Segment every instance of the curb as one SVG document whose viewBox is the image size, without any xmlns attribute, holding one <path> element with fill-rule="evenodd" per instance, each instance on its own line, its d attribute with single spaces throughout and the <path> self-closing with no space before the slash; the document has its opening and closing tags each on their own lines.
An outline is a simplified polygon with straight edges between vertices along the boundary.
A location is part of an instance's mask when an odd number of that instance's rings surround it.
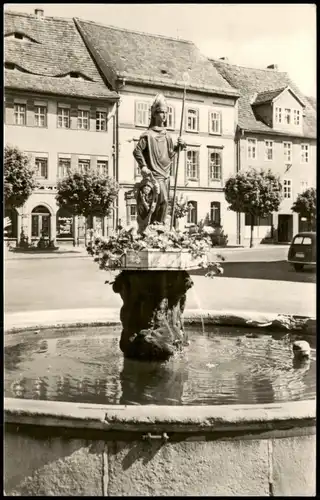
<svg viewBox="0 0 320 500">
<path fill-rule="evenodd" d="M 316 335 L 316 319 L 310 316 L 298 316 L 275 313 L 264 313 L 255 311 L 231 310 L 218 311 L 212 310 L 208 310 L 186 309 L 184 313 L 184 322 L 191 325 L 195 323 L 205 325 L 236 326 L 241 327 L 266 329 L 270 331 L 300 331 L 308 335 Z M 93 308 L 89 309 L 77 309 L 33 311 L 6 314 L 4 323 L 6 332 L 11 333 L 38 329 L 89 326 L 95 326 L 116 325 L 121 324 L 120 319 L 120 308 Z"/>
</svg>

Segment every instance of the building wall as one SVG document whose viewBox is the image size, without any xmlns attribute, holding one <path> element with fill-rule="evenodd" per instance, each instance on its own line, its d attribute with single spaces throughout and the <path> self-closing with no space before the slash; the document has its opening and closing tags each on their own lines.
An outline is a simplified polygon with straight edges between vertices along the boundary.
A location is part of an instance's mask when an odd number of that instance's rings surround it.
<svg viewBox="0 0 320 500">
<path fill-rule="evenodd" d="M 291 197 L 283 199 L 279 212 L 273 214 L 274 235 L 277 240 L 277 236 L 279 215 L 287 215 L 292 217 L 292 226 L 288 236 L 299 231 L 299 219 L 298 214 L 292 212 L 291 208 L 298 195 L 308 187 L 316 187 L 316 140 L 312 139 L 271 135 L 263 134 L 252 134 L 248 133 L 240 139 L 240 168 L 245 170 L 251 167 L 267 169 L 271 169 L 273 173 L 279 176 L 282 184 L 284 180 L 291 180 Z M 271 229 L 270 225 L 256 227 L 254 231 L 254 238 L 257 243 L 270 235 Z M 245 224 L 245 217 L 241 214 L 241 225 L 242 243 L 247 244 L 250 237 L 250 227 Z M 257 151 L 255 160 L 248 157 L 248 138 L 256 138 L 256 143 Z M 290 164 L 284 156 L 284 142 L 290 142 L 292 145 L 292 160 Z M 273 141 L 273 160 L 266 159 L 265 152 L 265 141 Z M 302 162 L 301 155 L 301 144 L 309 144 L 309 159 L 308 163 Z"/>
<path fill-rule="evenodd" d="M 98 160 L 108 161 L 108 167 L 109 175 L 113 176 L 113 123 L 114 105 L 106 101 L 54 96 L 46 96 L 35 94 L 7 91 L 5 97 L 5 144 L 16 146 L 30 155 L 33 162 L 36 157 L 47 157 L 48 167 L 48 174 L 47 179 L 39 179 L 40 187 L 33 193 L 24 206 L 18 210 L 18 237 L 22 228 L 31 241 L 31 213 L 34 208 L 39 205 L 45 206 L 49 211 L 51 216 L 51 240 L 56 238 L 56 216 L 58 208 L 55 200 L 56 192 L 56 185 L 58 178 L 58 168 L 59 156 L 70 159 L 72 168 L 77 168 L 79 159 L 89 159 L 91 168 L 95 168 Z M 57 127 L 57 108 L 61 103 L 65 106 L 69 106 L 71 119 L 69 129 Z M 14 106 L 15 102 L 25 104 L 27 109 L 26 125 L 14 125 Z M 47 123 L 45 127 L 35 126 L 34 111 L 37 102 L 47 107 Z M 90 111 L 90 130 L 77 130 L 77 119 L 78 107 Z M 96 110 L 107 112 L 109 118 L 107 131 L 96 131 Z M 73 222 L 73 237 L 75 237 L 76 226 Z"/>
<path fill-rule="evenodd" d="M 223 189 L 225 181 L 230 175 L 235 173 L 235 147 L 234 138 L 237 116 L 237 109 L 232 99 L 204 95 L 188 92 L 186 98 L 186 107 L 191 106 L 199 109 L 199 132 L 187 132 L 185 129 L 186 111 L 183 129 L 182 138 L 188 146 L 197 148 L 199 152 L 199 178 L 195 181 L 188 180 L 186 174 L 186 150 L 180 154 L 177 185 L 178 193 L 182 193 L 190 201 L 196 201 L 198 205 L 198 222 L 205 219 L 210 212 L 210 203 L 214 201 L 221 203 L 221 222 L 225 231 L 229 236 L 229 243 L 236 243 L 236 214 L 228 211 L 224 196 Z M 161 89 L 128 86 L 120 91 L 121 96 L 119 114 L 119 181 L 122 186 L 119 197 L 119 216 L 122 222 L 128 223 L 127 210 L 125 195 L 141 177 L 138 170 L 132 153 L 136 143 L 147 126 L 136 126 L 135 121 L 135 101 L 147 101 L 151 105 L 157 92 L 164 93 L 168 105 L 174 107 L 175 113 L 174 125 L 172 129 L 168 128 L 175 143 L 178 138 L 180 126 L 182 105 L 182 91 L 168 91 Z M 209 181 L 209 152 L 212 147 L 218 148 L 222 153 L 222 178 L 218 181 Z M 222 133 L 215 135 L 209 133 L 209 110 L 220 111 L 222 118 Z M 171 176 L 171 189 L 173 189 L 175 177 Z"/>
</svg>

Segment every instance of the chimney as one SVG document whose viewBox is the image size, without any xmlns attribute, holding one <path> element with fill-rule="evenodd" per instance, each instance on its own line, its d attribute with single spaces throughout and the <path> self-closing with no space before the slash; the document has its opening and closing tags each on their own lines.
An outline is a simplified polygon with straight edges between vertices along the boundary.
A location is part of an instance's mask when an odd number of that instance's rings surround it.
<svg viewBox="0 0 320 500">
<path fill-rule="evenodd" d="M 278 70 L 278 65 L 276 64 L 272 64 L 268 66 L 267 65 L 267 69 L 273 70 L 276 71 Z"/>
<path fill-rule="evenodd" d="M 35 14 L 37 18 L 43 18 L 44 16 L 44 10 L 42 9 L 35 9 L 34 14 Z"/>
<path fill-rule="evenodd" d="M 228 57 L 220 57 L 219 60 L 226 61 L 228 61 Z"/>
</svg>

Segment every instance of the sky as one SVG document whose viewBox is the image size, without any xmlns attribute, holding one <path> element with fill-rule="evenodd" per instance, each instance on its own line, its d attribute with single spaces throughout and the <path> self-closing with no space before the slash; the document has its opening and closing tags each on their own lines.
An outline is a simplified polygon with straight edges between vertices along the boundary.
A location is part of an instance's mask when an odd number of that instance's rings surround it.
<svg viewBox="0 0 320 500">
<path fill-rule="evenodd" d="M 308 96 L 316 97 L 316 4 L 176 4 L 172 3 L 128 4 L 123 3 L 85 4 L 17 4 L 5 4 L 5 10 L 33 13 L 35 8 L 42 8 L 45 15 L 63 17 L 77 17 L 113 26 L 193 41 L 205 56 L 213 58 L 228 57 L 229 63 L 256 68 L 265 68 L 271 64 L 277 64 L 279 71 L 286 71 L 302 92 Z"/>
</svg>

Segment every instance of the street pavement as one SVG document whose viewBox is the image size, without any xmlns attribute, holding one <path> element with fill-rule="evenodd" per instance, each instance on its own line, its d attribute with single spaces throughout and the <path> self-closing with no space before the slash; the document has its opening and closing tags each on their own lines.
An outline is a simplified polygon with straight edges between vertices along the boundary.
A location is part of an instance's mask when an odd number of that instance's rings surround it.
<svg viewBox="0 0 320 500">
<path fill-rule="evenodd" d="M 187 307 L 192 309 L 241 310 L 316 316 L 316 296 L 315 273 L 308 271 L 297 273 L 286 262 L 288 247 L 271 247 L 247 249 L 222 249 L 217 251 L 227 259 L 223 264 L 226 273 L 221 277 L 207 278 L 197 271 L 191 273 L 195 286 L 188 292 Z M 97 308 L 101 307 L 120 308 L 122 304 L 121 298 L 113 292 L 111 286 L 104 281 L 112 279 L 109 272 L 99 270 L 98 266 L 89 256 L 67 254 L 58 258 L 17 258 L 5 260 L 5 312 L 33 311 L 42 310 Z"/>
</svg>

